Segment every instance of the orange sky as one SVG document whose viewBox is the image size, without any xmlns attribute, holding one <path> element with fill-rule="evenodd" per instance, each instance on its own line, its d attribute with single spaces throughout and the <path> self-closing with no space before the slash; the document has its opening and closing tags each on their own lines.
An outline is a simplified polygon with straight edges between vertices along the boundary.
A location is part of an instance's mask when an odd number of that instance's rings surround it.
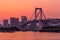
<svg viewBox="0 0 60 40">
<path fill-rule="evenodd" d="M 26 15 L 29 19 L 31 17 L 34 12 L 34 8 L 37 7 L 42 7 L 45 14 L 47 18 L 60 18 L 60 0 L 0 0 L 0 22 L 1 24 L 3 19 L 8 19 L 13 16 L 14 17 L 19 17 L 19 19 L 22 15 Z"/>
</svg>

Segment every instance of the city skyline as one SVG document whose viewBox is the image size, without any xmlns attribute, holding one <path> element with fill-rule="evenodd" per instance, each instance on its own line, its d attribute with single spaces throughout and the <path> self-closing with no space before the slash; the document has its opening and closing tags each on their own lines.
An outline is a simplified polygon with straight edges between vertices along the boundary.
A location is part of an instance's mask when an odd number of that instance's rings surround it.
<svg viewBox="0 0 60 40">
<path fill-rule="evenodd" d="M 60 10 L 59 12 L 60 8 L 60 5 L 59 7 L 60 1 L 60 0 L 55 1 L 57 0 L 0 0 L 0 15 L 1 13 L 0 18 L 0 24 L 2 24 L 2 20 L 5 19 L 9 19 L 11 17 L 17 17 L 21 18 L 22 15 L 24 15 L 28 17 L 29 20 L 30 18 L 34 12 L 34 8 L 36 7 L 40 7 L 38 8 L 42 7 L 45 15 L 46 15 L 47 18 L 60 18 Z M 53 15 L 54 15 L 54 16 L 53 17 Z"/>
<path fill-rule="evenodd" d="M 14 22 L 15 19 L 15 23 L 17 19 L 18 23 L 21 22 L 22 23 L 23 21 L 23 23 L 28 21 L 28 18 L 25 16 L 21 16 L 21 18 L 15 17 L 10 17 L 10 21 L 9 19 L 3 19 L 2 22 L 4 22 L 0 25 L 4 25 L 8 24 L 7 25 L 12 23 L 10 22 Z M 25 21 L 25 19 L 26 19 L 26 20 Z M 15 24 L 14 23 L 14 25 L 15 25 Z"/>
<path fill-rule="evenodd" d="M 0 0 L 0 40 L 60 40 L 60 0 Z"/>
</svg>

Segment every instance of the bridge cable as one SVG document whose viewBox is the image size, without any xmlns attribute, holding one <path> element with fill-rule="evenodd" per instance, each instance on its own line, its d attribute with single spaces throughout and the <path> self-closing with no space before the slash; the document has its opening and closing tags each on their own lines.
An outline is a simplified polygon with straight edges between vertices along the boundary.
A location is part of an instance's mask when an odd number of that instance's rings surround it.
<svg viewBox="0 0 60 40">
<path fill-rule="evenodd" d="M 46 17 L 43 11 L 42 12 L 42 13 L 46 21 Z"/>
<path fill-rule="evenodd" d="M 32 17 L 31 15 L 30 20 L 32 20 L 35 12 L 33 12 Z"/>
</svg>

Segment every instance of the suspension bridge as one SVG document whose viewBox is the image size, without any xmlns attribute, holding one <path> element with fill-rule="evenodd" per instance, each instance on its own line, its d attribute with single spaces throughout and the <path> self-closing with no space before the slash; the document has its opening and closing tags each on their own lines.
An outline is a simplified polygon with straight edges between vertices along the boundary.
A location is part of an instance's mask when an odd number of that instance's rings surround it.
<svg viewBox="0 0 60 40">
<path fill-rule="evenodd" d="M 34 19 L 32 20 L 27 21 L 29 22 L 23 23 L 22 27 L 23 26 L 25 26 L 29 24 L 32 26 L 34 26 L 34 30 L 36 30 L 37 25 L 38 27 L 37 31 L 38 30 L 41 30 L 45 25 L 46 27 L 46 18 L 44 13 L 42 9 L 43 8 L 35 8 L 35 11 L 33 15 L 34 15 Z M 44 16 L 44 20 L 43 18 Z"/>
<path fill-rule="evenodd" d="M 35 8 L 34 15 L 33 13 L 34 17 L 34 19 L 32 20 L 27 21 L 29 22 L 23 23 L 24 24 L 21 26 L 25 26 L 29 24 L 32 25 L 30 26 L 34 28 L 33 29 L 38 31 L 43 29 L 44 31 L 43 27 L 52 27 L 56 28 L 54 27 L 59 27 L 60 25 L 60 19 L 46 19 L 46 17 L 42 9 L 43 8 Z M 32 19 L 33 16 L 31 17 Z M 48 29 L 49 28 L 47 28 L 47 29 Z"/>
<path fill-rule="evenodd" d="M 21 25 L 22 28 L 19 27 L 2 27 L 0 28 L 0 32 L 14 32 L 14 31 L 41 31 L 41 30 L 50 32 L 49 31 L 59 31 L 60 30 L 60 19 L 47 19 L 44 12 L 43 12 L 42 8 L 35 8 L 35 11 L 34 11 L 33 16 L 31 17 L 31 19 L 24 23 L 22 23 L 22 25 Z M 29 25 L 30 27 L 28 27 Z M 25 28 L 27 28 L 26 30 Z M 24 27 L 26 27 L 24 28 Z M 33 16 L 34 16 L 34 17 Z M 33 17 L 33 18 L 32 17 Z M 31 20 L 32 19 L 32 20 Z M 15 24 L 14 24 L 15 25 Z M 28 28 L 27 27 L 28 27 Z M 22 29 L 22 30 L 21 30 Z M 58 29 L 58 30 L 57 30 Z"/>
</svg>

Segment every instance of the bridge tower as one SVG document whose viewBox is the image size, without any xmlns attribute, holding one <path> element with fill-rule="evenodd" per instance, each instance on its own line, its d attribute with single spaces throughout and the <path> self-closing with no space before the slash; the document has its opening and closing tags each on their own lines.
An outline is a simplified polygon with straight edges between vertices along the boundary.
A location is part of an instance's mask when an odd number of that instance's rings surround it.
<svg viewBox="0 0 60 40">
<path fill-rule="evenodd" d="M 35 8 L 35 20 L 37 20 L 37 17 L 39 18 L 38 21 L 39 20 L 38 24 L 39 24 L 38 30 L 41 30 L 42 29 L 44 25 L 43 26 L 44 23 L 42 21 L 42 17 L 43 11 L 42 13 L 42 8 Z M 36 23 L 35 21 L 35 26 L 36 24 Z"/>
<path fill-rule="evenodd" d="M 40 20 L 42 20 L 42 8 L 35 8 L 35 21 L 37 19 L 37 16 L 40 16 Z M 39 11 L 39 13 L 36 12 Z M 38 15 L 37 15 L 38 14 Z"/>
</svg>

